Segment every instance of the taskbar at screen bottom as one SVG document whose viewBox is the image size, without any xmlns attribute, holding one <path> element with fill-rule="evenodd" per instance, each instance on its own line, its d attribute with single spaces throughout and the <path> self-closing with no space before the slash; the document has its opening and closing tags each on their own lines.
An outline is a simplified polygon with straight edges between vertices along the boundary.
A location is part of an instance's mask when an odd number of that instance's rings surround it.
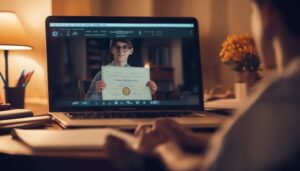
<svg viewBox="0 0 300 171">
<path fill-rule="evenodd" d="M 185 105 L 198 105 L 200 101 L 196 100 L 191 101 L 179 100 L 112 100 L 92 101 L 88 101 L 82 100 L 84 101 L 57 101 L 55 104 L 56 107 L 97 107 L 97 106 L 102 107 L 106 107 L 131 106 L 171 106 L 180 105 L 178 106 Z"/>
<path fill-rule="evenodd" d="M 154 100 L 103 100 L 101 101 L 76 101 L 71 104 L 74 106 L 129 106 L 146 105 L 160 105 L 160 101 Z"/>
</svg>

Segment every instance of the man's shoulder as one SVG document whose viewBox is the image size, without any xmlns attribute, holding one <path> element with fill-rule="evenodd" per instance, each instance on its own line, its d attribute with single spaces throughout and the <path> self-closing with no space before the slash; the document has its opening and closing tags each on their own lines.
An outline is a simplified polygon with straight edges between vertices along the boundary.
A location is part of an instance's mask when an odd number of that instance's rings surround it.
<svg viewBox="0 0 300 171">
<path fill-rule="evenodd" d="M 286 95 L 284 94 L 290 95 L 288 94 L 300 95 L 300 88 L 299 90 L 300 84 L 300 62 L 298 66 L 295 62 L 295 64 L 287 68 L 287 70 L 277 79 L 270 84 L 267 90 L 270 92 L 272 92 L 273 94 L 277 94 Z"/>
<path fill-rule="evenodd" d="M 300 67 L 298 68 L 294 68 L 292 72 L 288 71 L 283 74 L 270 82 L 266 81 L 262 83 L 259 90 L 249 100 L 249 102 L 245 109 L 253 115 L 253 113 L 261 113 L 256 110 L 265 110 L 265 113 L 276 113 L 280 111 L 285 110 L 284 108 L 288 107 L 300 110 L 300 106 L 296 103 L 300 100 Z"/>
</svg>

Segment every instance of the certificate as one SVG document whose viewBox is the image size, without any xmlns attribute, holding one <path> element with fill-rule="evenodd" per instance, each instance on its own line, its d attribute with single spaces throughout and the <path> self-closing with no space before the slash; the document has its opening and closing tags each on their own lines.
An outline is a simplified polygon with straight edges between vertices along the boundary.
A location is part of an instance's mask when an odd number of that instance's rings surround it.
<svg viewBox="0 0 300 171">
<path fill-rule="evenodd" d="M 146 85 L 150 78 L 150 73 L 149 68 L 137 67 L 129 67 L 107 66 L 102 66 L 102 79 L 106 85 L 102 92 L 102 100 L 152 100 L 151 91 Z"/>
</svg>

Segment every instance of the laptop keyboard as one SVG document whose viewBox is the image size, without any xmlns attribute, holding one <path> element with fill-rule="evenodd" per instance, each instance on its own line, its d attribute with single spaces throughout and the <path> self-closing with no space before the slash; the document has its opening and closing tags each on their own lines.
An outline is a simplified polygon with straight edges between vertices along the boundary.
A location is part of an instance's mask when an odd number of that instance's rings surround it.
<svg viewBox="0 0 300 171">
<path fill-rule="evenodd" d="M 193 117 L 206 116 L 203 114 L 196 114 L 190 111 L 150 111 L 152 112 L 138 111 L 131 112 L 125 111 L 127 112 L 71 112 L 65 113 L 69 118 L 74 119 L 100 119 L 111 118 L 109 119 L 118 118 L 151 118 L 170 117 Z"/>
</svg>

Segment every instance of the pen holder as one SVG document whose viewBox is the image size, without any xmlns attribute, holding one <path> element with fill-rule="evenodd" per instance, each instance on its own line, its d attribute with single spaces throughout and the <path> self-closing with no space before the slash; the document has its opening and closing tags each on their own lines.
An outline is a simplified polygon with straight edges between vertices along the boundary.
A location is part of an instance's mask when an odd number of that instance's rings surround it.
<svg viewBox="0 0 300 171">
<path fill-rule="evenodd" d="M 13 109 L 14 108 L 24 108 L 25 94 L 25 88 L 23 87 L 4 87 L 5 91 L 5 97 L 6 103 L 10 103 Z"/>
</svg>

